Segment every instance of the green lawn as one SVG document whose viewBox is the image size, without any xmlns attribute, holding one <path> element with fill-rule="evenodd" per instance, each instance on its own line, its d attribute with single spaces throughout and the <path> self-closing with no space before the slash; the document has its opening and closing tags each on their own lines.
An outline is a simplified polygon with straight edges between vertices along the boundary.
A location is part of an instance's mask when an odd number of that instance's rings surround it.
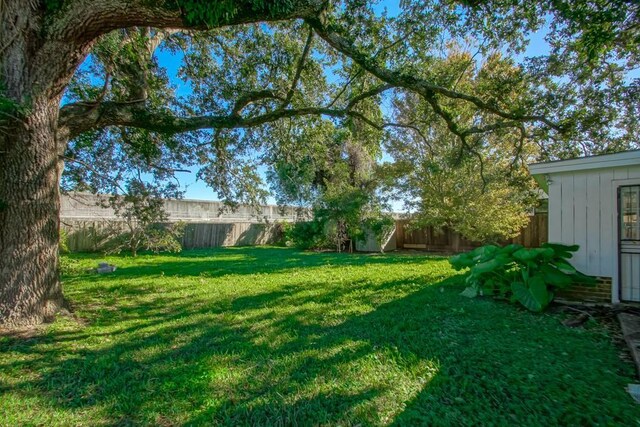
<svg viewBox="0 0 640 427">
<path fill-rule="evenodd" d="M 279 248 L 229 248 L 160 256 L 144 255 L 137 258 L 72 255 L 64 258 L 64 287 L 80 321 L 62 318 L 33 338 L 0 337 L 0 425 L 386 425 L 586 425 L 638 425 L 640 409 L 624 391 L 625 384 L 635 381 L 633 367 L 619 360 L 618 351 L 600 325 L 572 329 L 562 326 L 557 315 L 534 315 L 498 301 L 459 297 L 463 287 L 445 258 L 395 255 L 314 254 Z M 84 272 L 101 259 L 119 265 L 115 274 L 101 276 Z"/>
</svg>

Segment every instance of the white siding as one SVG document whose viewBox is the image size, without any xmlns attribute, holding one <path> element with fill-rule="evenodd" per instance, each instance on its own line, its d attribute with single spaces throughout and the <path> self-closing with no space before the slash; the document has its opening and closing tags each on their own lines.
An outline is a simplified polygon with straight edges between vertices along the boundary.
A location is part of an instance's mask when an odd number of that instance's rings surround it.
<svg viewBox="0 0 640 427">
<path fill-rule="evenodd" d="M 549 203 L 548 210 L 548 238 L 550 242 L 561 242 L 562 218 L 562 211 L 561 207 L 562 201 L 562 182 L 560 176 L 552 176 L 548 188 Z"/>
<path fill-rule="evenodd" d="M 614 273 L 614 264 L 618 262 L 613 248 L 616 246 L 617 234 L 617 207 L 615 204 L 615 197 L 612 190 L 613 170 L 604 170 L 591 172 L 600 174 L 600 197 L 598 201 L 598 205 L 600 212 L 600 226 L 599 230 L 600 244 L 598 250 L 600 254 L 600 268 L 597 270 L 590 268 L 591 273 L 586 274 L 598 275 L 604 277 L 612 277 Z"/>
<path fill-rule="evenodd" d="M 574 174 L 564 174 L 559 176 L 562 187 L 561 212 L 561 234 L 555 238 L 560 237 L 562 242 L 570 242 L 574 244 L 575 217 L 574 216 L 575 212 L 574 199 L 575 195 L 574 188 Z"/>
<path fill-rule="evenodd" d="M 572 260 L 573 265 L 585 274 L 607 277 L 615 276 L 617 257 L 616 251 L 617 231 L 617 209 L 615 205 L 614 180 L 632 179 L 640 177 L 640 164 L 627 166 L 604 169 L 584 170 L 549 174 L 549 241 L 567 244 L 577 244 L 581 247 Z"/>
<path fill-rule="evenodd" d="M 600 174 L 587 174 L 587 189 L 586 194 L 587 198 L 586 203 L 587 206 L 597 206 L 598 208 L 587 209 L 587 216 L 586 243 L 585 250 L 587 259 L 586 260 L 587 265 L 592 269 L 596 271 L 600 271 L 600 251 L 601 241 L 600 224 L 601 218 L 600 213 Z M 598 230 L 598 232 L 593 232 L 593 230 Z"/>
<path fill-rule="evenodd" d="M 587 179 L 588 173 L 581 172 L 577 172 L 574 176 L 573 192 L 574 196 L 573 198 L 574 230 L 573 234 L 574 236 L 573 242 L 585 250 L 577 252 L 574 256 L 574 262 L 578 265 L 588 266 L 588 253 L 589 251 L 587 237 L 588 236 L 587 221 L 588 214 L 591 214 L 594 209 L 587 205 Z"/>
</svg>

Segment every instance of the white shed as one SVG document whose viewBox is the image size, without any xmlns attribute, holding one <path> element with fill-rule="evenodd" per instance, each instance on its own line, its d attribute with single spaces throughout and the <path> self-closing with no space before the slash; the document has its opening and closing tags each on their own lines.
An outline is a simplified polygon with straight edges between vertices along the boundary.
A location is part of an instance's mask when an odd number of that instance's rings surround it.
<svg viewBox="0 0 640 427">
<path fill-rule="evenodd" d="M 640 150 L 528 165 L 530 172 L 549 197 L 548 218 L 549 241 L 566 244 L 576 244 L 581 247 L 572 260 L 574 266 L 586 274 L 599 277 L 611 284 L 611 302 L 640 301 Z"/>
</svg>

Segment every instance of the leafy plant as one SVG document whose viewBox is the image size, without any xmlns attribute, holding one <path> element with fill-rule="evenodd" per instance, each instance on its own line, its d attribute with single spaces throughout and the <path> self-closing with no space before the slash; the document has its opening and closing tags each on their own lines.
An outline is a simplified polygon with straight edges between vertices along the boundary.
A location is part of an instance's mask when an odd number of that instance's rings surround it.
<svg viewBox="0 0 640 427">
<path fill-rule="evenodd" d="M 127 223 L 125 226 L 127 230 L 122 231 L 122 225 L 114 229 L 109 240 L 104 244 L 105 253 L 109 254 L 120 253 L 123 251 L 130 251 L 132 256 L 137 256 L 139 250 L 143 249 L 151 251 L 155 253 L 164 252 L 171 252 L 176 253 L 181 252 L 182 248 L 181 240 L 184 233 L 186 223 L 182 222 L 174 223 L 153 223 L 149 224 L 139 223 Z"/>
<path fill-rule="evenodd" d="M 110 231 L 105 232 L 108 236 L 104 244 L 105 253 L 119 253 L 124 250 L 129 250 L 134 258 L 140 249 L 146 249 L 156 253 L 161 251 L 180 252 L 182 248 L 181 241 L 186 224 L 182 222 L 169 223 L 169 217 L 164 208 L 164 202 L 156 186 L 133 180 L 127 187 L 127 192 L 123 195 L 115 195 L 109 198 L 108 204 L 122 221 L 113 224 Z"/>
<path fill-rule="evenodd" d="M 286 246 L 296 247 L 303 250 L 310 249 L 322 249 L 331 247 L 332 243 L 327 237 L 325 230 L 325 223 L 316 219 L 309 221 L 302 221 L 294 223 L 287 223 L 283 224 L 284 239 Z"/>
<path fill-rule="evenodd" d="M 557 289 L 564 289 L 574 284 L 595 285 L 595 279 L 576 270 L 568 261 L 578 249 L 578 245 L 568 245 L 545 243 L 540 248 L 525 248 L 521 245 L 513 244 L 502 247 L 491 245 L 486 245 L 451 258 L 450 263 L 457 270 L 470 269 L 466 282 L 469 286 L 462 292 L 464 296 L 471 297 L 487 294 L 509 298 L 510 302 L 518 302 L 529 310 L 536 312 L 543 311 L 553 299 Z"/>
</svg>

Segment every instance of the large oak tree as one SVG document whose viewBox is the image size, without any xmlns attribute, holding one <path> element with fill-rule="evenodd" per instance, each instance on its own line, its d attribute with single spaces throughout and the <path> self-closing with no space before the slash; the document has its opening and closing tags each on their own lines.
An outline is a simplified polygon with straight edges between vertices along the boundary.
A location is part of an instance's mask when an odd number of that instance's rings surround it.
<svg viewBox="0 0 640 427">
<path fill-rule="evenodd" d="M 380 130 L 407 125 L 371 115 L 365 101 L 379 102 L 382 93 L 410 91 L 421 97 L 464 150 L 472 151 L 469 140 L 498 130 L 526 128 L 527 137 L 548 143 L 561 152 L 584 146 L 586 151 L 614 144 L 625 146 L 637 136 L 638 85 L 625 77 L 628 70 L 637 66 L 639 41 L 638 4 L 631 1 L 446 1 L 403 1 L 401 13 L 387 15 L 365 1 L 270 0 L 0 0 L 0 58 L 0 326 L 32 325 L 51 317 L 65 304 L 58 275 L 59 189 L 65 162 L 69 181 L 96 186 L 102 176 L 116 182 L 133 167 L 167 181 L 181 164 L 202 164 L 201 177 L 225 195 L 243 197 L 255 190 L 250 164 L 251 152 L 269 148 L 269 136 L 287 127 L 293 134 L 298 125 L 324 117 L 339 123 L 354 122 Z M 502 99 L 503 87 L 523 82 L 498 81 L 482 95 L 460 91 L 451 76 L 441 75 L 434 66 L 447 50 L 445 39 L 468 40 L 484 55 L 497 49 L 511 55 L 522 51 L 528 33 L 545 25 L 549 25 L 550 54 L 526 64 L 526 97 Z M 179 97 L 154 53 L 160 47 L 182 53 L 181 74 L 194 90 L 192 96 Z M 483 120 L 459 122 L 448 102 L 465 102 Z"/>
</svg>

